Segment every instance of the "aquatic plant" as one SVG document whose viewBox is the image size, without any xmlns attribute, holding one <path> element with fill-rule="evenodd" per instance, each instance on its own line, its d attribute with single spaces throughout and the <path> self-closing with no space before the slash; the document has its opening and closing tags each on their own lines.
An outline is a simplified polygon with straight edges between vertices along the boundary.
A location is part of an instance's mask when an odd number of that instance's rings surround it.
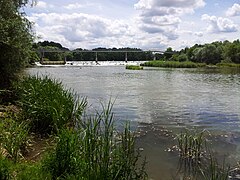
<svg viewBox="0 0 240 180">
<path fill-rule="evenodd" d="M 205 63 L 196 63 L 189 61 L 182 62 L 174 61 L 166 61 L 158 60 L 156 61 L 149 61 L 142 64 L 141 65 L 141 66 L 154 67 L 158 67 L 175 68 L 195 68 L 207 66 L 206 65 Z"/>
<path fill-rule="evenodd" d="M 107 180 L 118 179 L 146 179 L 145 163 L 141 166 L 138 165 L 139 154 L 135 149 L 135 143 L 133 134 L 129 131 L 129 126 L 126 126 L 123 132 L 116 132 L 113 125 L 113 115 L 111 111 L 112 108 L 109 104 L 108 107 L 101 112 L 92 117 L 87 116 L 79 129 L 66 129 L 61 131 L 56 148 L 48 157 L 45 161 L 43 166 L 46 171 L 50 171 L 53 178 L 80 179 L 103 179 Z"/>
<path fill-rule="evenodd" d="M 29 124 L 32 131 L 40 133 L 55 133 L 59 132 L 62 128 L 68 124 L 74 123 L 76 117 L 80 115 L 82 111 L 86 106 L 86 98 L 80 101 L 77 95 L 71 90 L 65 90 L 61 82 L 50 78 L 46 76 L 42 77 L 36 76 L 28 76 L 23 79 L 17 86 L 17 90 L 19 98 L 19 102 L 24 118 L 29 120 L 30 122 Z"/>
<path fill-rule="evenodd" d="M 126 65 L 126 69 L 133 70 L 142 70 L 144 68 L 142 66 L 134 65 Z"/>
<path fill-rule="evenodd" d="M 203 165 L 200 169 L 200 170 L 202 174 L 202 179 L 211 180 L 227 180 L 229 179 L 230 167 L 231 166 L 226 165 L 224 160 L 221 166 L 215 157 L 211 154 L 210 153 L 207 163 L 206 162 L 204 167 Z"/>
<path fill-rule="evenodd" d="M 223 67 L 236 68 L 240 68 L 240 64 L 232 63 L 220 63 L 216 64 L 218 67 Z"/>
</svg>

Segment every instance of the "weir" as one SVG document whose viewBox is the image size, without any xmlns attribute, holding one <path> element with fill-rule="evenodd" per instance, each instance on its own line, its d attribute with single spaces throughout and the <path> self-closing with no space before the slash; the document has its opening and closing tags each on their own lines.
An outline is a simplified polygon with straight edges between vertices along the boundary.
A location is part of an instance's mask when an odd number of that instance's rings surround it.
<svg viewBox="0 0 240 180">
<path fill-rule="evenodd" d="M 118 52 L 126 54 L 125 55 L 125 61 L 127 64 L 128 60 L 128 53 L 139 53 L 148 52 L 152 53 L 153 59 L 156 60 L 156 53 L 162 54 L 165 53 L 169 53 L 161 50 L 75 50 L 71 51 L 67 50 L 55 50 L 43 49 L 43 48 L 38 51 L 39 52 L 41 57 L 40 58 L 40 63 L 43 63 L 45 53 L 52 52 L 65 53 L 68 52 L 90 53 L 95 53 L 95 61 L 98 65 L 98 59 L 99 61 L 98 54 L 99 53 L 120 53 Z M 67 58 L 65 54 L 64 53 L 64 59 L 63 60 L 66 64 Z M 175 54 L 173 53 L 171 53 L 171 54 Z"/>
</svg>

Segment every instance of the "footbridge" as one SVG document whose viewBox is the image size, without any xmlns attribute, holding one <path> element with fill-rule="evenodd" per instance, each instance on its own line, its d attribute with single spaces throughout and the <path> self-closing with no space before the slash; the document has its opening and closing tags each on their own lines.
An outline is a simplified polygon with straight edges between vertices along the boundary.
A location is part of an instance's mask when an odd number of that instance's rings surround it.
<svg viewBox="0 0 240 180">
<path fill-rule="evenodd" d="M 169 53 L 161 50 L 75 50 L 71 51 L 67 50 L 57 50 L 45 49 L 41 49 L 39 52 L 41 57 L 41 61 L 43 61 L 44 55 L 45 53 L 50 52 L 56 52 L 66 54 L 66 52 L 71 52 L 88 53 L 95 53 L 95 58 L 96 64 L 98 61 L 98 53 L 124 53 L 125 55 L 125 62 L 128 62 L 128 53 L 139 53 L 148 52 L 152 53 L 154 60 L 156 60 L 156 58 L 155 54 L 157 53 L 161 54 L 165 53 Z M 66 63 L 66 55 L 64 55 L 64 60 Z"/>
</svg>

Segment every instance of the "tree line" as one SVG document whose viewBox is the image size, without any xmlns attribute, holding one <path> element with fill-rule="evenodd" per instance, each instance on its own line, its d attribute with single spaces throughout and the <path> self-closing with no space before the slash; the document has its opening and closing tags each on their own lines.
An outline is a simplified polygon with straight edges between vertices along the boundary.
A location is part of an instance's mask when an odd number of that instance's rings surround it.
<svg viewBox="0 0 240 180">
<path fill-rule="evenodd" d="M 129 51 L 127 54 L 127 59 L 130 61 L 145 61 L 151 59 L 153 59 L 153 55 L 151 52 L 147 52 L 142 50 L 138 48 L 106 48 L 100 47 L 89 50 L 87 49 L 77 48 L 71 51 L 67 48 L 63 47 L 61 44 L 53 42 L 45 41 L 41 42 L 40 42 L 33 44 L 33 48 L 34 48 L 38 55 L 38 59 L 39 59 L 43 56 L 44 60 L 56 61 L 60 60 L 75 61 L 95 61 L 96 57 L 96 52 L 90 52 L 93 51 L 98 51 L 97 56 L 99 61 L 124 61 L 125 59 L 125 53 L 122 51 Z M 60 52 L 50 52 L 55 50 Z M 130 52 L 133 51 L 135 52 Z"/>
<path fill-rule="evenodd" d="M 99 61 L 125 61 L 125 53 L 121 51 L 130 51 L 126 54 L 129 61 L 149 61 L 155 59 L 159 60 L 172 61 L 180 61 L 178 62 L 190 61 L 198 63 L 215 64 L 223 62 L 226 63 L 240 63 L 240 41 L 236 40 L 232 42 L 225 40 L 227 41 L 218 41 L 210 43 L 204 44 L 196 44 L 191 47 L 187 47 L 178 51 L 174 50 L 170 47 L 165 50 L 164 53 L 158 53 L 146 52 L 139 48 L 103 48 L 101 47 L 89 50 L 87 49 L 78 48 L 71 51 L 68 48 L 64 47 L 59 43 L 46 41 L 35 43 L 33 44 L 33 48 L 37 53 L 37 59 L 39 59 L 43 56 L 41 53 L 43 49 L 47 51 L 62 51 L 60 52 L 44 52 L 44 59 L 46 60 L 55 61 L 59 60 L 76 61 L 95 61 L 96 53 L 90 51 L 99 51 L 97 56 Z M 129 52 L 134 51 L 136 52 Z"/>
<path fill-rule="evenodd" d="M 191 47 L 187 47 L 179 51 L 174 51 L 177 52 L 171 55 L 170 53 L 168 58 L 165 57 L 166 60 L 178 61 L 182 62 L 186 61 L 190 61 L 194 62 L 199 63 L 213 64 L 214 65 L 218 63 L 234 63 L 239 64 L 240 62 L 240 43 L 239 39 L 232 42 L 225 40 L 227 41 L 218 41 L 202 45 L 198 44 L 195 44 L 195 45 Z M 170 48 L 166 50 L 170 52 L 173 50 Z"/>
</svg>

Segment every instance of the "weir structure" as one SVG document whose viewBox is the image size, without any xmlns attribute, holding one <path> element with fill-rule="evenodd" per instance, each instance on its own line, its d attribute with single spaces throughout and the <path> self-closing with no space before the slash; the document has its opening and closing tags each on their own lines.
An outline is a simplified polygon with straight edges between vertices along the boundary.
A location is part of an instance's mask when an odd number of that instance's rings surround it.
<svg viewBox="0 0 240 180">
<path fill-rule="evenodd" d="M 153 59 L 156 60 L 156 58 L 155 54 L 157 53 L 162 54 L 167 52 L 160 50 L 75 50 L 71 51 L 67 50 L 53 50 L 45 49 L 41 49 L 38 51 L 40 54 L 40 62 L 43 62 L 44 54 L 47 52 L 56 52 L 60 53 L 73 52 L 78 52 L 91 53 L 95 53 L 95 62 L 98 63 L 98 53 L 125 53 L 125 62 L 128 62 L 128 53 L 138 53 L 147 52 L 151 52 L 153 56 Z M 64 62 L 66 62 L 66 56 L 64 56 Z"/>
</svg>

